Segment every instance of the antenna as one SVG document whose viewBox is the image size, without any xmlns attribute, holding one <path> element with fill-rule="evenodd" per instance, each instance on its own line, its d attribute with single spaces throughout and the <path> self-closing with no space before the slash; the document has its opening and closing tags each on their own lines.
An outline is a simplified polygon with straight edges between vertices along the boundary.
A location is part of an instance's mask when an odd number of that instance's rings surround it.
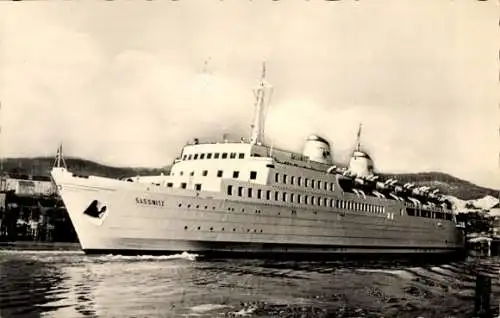
<svg viewBox="0 0 500 318">
<path fill-rule="evenodd" d="M 360 123 L 359 126 L 357 134 L 357 143 L 356 150 L 359 151 L 360 151 L 360 142 L 362 127 L 362 123 Z"/>
<path fill-rule="evenodd" d="M 264 112 L 263 112 L 265 105 L 266 89 L 268 88 L 272 93 L 272 88 L 270 84 L 265 80 L 266 72 L 266 65 L 263 61 L 261 79 L 258 86 L 254 91 L 255 97 L 256 97 L 255 110 L 254 122 L 251 126 L 252 130 L 250 140 L 250 144 L 262 144 L 264 136 Z"/>
</svg>

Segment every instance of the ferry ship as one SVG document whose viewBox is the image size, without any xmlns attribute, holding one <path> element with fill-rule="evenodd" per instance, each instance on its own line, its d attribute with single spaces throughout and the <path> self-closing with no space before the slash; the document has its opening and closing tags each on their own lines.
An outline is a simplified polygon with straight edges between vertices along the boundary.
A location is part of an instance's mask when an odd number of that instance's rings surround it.
<svg viewBox="0 0 500 318">
<path fill-rule="evenodd" d="M 440 255 L 461 252 L 464 247 L 463 235 L 456 221 L 452 206 L 438 190 L 401 183 L 394 179 L 382 180 L 374 171 L 372 158 L 360 145 L 361 130 L 357 131 L 357 145 L 347 166 L 343 169 L 334 165 L 330 145 L 325 138 L 313 134 L 306 139 L 301 153 L 277 149 L 264 143 L 264 109 L 268 104 L 272 86 L 265 80 L 265 65 L 256 91 L 255 113 L 250 138 L 233 141 L 224 138 L 216 142 L 205 142 L 195 139 L 185 145 L 168 174 L 117 179 L 98 176 L 79 176 L 68 170 L 63 159 L 61 145 L 51 175 L 63 200 L 83 251 L 87 253 L 126 254 L 162 254 L 187 252 L 205 255 L 230 253 L 250 256 L 269 255 L 335 256 L 341 254 L 407 254 L 416 255 L 425 254 Z"/>
</svg>

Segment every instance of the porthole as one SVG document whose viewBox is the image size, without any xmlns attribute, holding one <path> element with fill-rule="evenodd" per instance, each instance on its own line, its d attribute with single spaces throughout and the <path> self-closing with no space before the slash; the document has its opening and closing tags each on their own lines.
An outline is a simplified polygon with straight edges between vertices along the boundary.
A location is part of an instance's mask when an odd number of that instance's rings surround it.
<svg viewBox="0 0 500 318">
<path fill-rule="evenodd" d="M 213 231 L 213 227 L 210 227 L 210 231 Z"/>
<path fill-rule="evenodd" d="M 263 230 L 261 228 L 260 233 L 263 233 Z"/>
<path fill-rule="evenodd" d="M 196 208 L 199 208 L 199 205 L 196 205 Z"/>
<path fill-rule="evenodd" d="M 250 229 L 247 229 L 247 232 L 250 232 Z"/>
<path fill-rule="evenodd" d="M 223 228 L 220 230 L 224 231 L 226 229 Z"/>
<path fill-rule="evenodd" d="M 178 207 L 181 207 L 182 205 L 183 204 L 178 204 Z"/>
<path fill-rule="evenodd" d="M 212 210 L 215 210 L 215 206 L 214 207 L 213 205 Z"/>
<path fill-rule="evenodd" d="M 185 225 L 184 230 L 187 230 L 188 228 L 188 226 L 186 226 Z"/>
<path fill-rule="evenodd" d="M 199 225 L 197 229 L 200 230 L 201 229 Z"/>
<path fill-rule="evenodd" d="M 207 209 L 209 207 L 205 205 L 204 208 Z"/>
<path fill-rule="evenodd" d="M 233 232 L 237 231 L 235 230 L 237 229 L 233 228 Z"/>
<path fill-rule="evenodd" d="M 192 206 L 189 204 L 186 206 L 189 208 Z"/>
</svg>

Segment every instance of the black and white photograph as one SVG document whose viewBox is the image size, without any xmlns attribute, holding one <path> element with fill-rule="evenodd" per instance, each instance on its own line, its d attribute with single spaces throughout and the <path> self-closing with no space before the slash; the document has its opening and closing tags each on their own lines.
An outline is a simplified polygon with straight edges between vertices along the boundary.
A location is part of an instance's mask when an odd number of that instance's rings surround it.
<svg viewBox="0 0 500 318">
<path fill-rule="evenodd" d="M 188 317 L 495 318 L 500 317 L 500 1 L 408 0 L 109 0 L 30 1 L 0 1 L 0 317 L 110 317 L 131 318 Z"/>
</svg>

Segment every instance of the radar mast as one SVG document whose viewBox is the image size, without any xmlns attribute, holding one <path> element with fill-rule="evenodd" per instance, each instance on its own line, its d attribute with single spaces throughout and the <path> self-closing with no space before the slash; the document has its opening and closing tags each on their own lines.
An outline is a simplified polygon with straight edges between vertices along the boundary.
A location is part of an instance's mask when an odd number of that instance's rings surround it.
<svg viewBox="0 0 500 318">
<path fill-rule="evenodd" d="M 266 90 L 269 89 L 270 93 L 268 97 L 268 102 L 272 91 L 272 86 L 265 80 L 266 72 L 266 65 L 264 61 L 262 68 L 262 73 L 260 81 L 258 87 L 254 91 L 255 99 L 256 97 L 254 122 L 251 126 L 252 130 L 250 141 L 251 144 L 262 144 L 264 136 L 264 109 L 266 100 Z"/>
<path fill-rule="evenodd" d="M 358 151 L 359 152 L 361 148 L 360 142 L 361 136 L 362 127 L 362 123 L 360 123 L 359 126 L 357 134 L 357 138 L 356 151 Z"/>
</svg>

